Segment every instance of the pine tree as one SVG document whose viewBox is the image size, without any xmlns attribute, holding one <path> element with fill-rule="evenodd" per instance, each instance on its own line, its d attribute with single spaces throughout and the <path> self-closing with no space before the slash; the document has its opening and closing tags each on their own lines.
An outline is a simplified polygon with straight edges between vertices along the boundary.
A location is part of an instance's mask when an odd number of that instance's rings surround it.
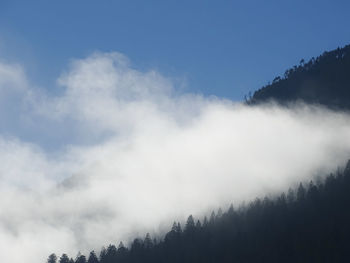
<svg viewBox="0 0 350 263">
<path fill-rule="evenodd" d="M 300 201 L 304 201 L 305 199 L 306 192 L 304 187 L 303 187 L 302 183 L 300 183 L 297 191 L 297 200 Z"/>
<path fill-rule="evenodd" d="M 57 257 L 54 253 L 50 255 L 47 260 L 47 263 L 56 263 L 57 261 Z"/>
<path fill-rule="evenodd" d="M 99 261 L 97 257 L 97 256 L 94 251 L 91 251 L 89 255 L 89 257 L 87 263 L 99 263 Z"/>
<path fill-rule="evenodd" d="M 187 220 L 186 223 L 185 230 L 186 232 L 191 231 L 194 229 L 195 225 L 194 220 L 192 215 L 190 215 Z"/>
<path fill-rule="evenodd" d="M 153 242 L 151 238 L 149 233 L 147 233 L 143 243 L 144 243 L 144 247 L 147 249 L 149 249 L 153 247 Z"/>
<path fill-rule="evenodd" d="M 68 258 L 67 254 L 62 254 L 62 255 L 59 260 L 59 263 L 69 263 L 69 256 Z"/>
<path fill-rule="evenodd" d="M 83 255 L 82 255 L 79 253 L 75 261 L 75 263 L 86 263 L 86 257 Z"/>
</svg>

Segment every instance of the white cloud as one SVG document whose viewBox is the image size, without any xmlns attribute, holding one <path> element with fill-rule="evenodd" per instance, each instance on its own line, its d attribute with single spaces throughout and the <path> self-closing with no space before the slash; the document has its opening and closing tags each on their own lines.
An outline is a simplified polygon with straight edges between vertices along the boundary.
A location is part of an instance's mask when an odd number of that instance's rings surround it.
<svg viewBox="0 0 350 263">
<path fill-rule="evenodd" d="M 320 108 L 296 105 L 288 109 L 271 105 L 248 107 L 226 100 L 215 98 L 206 98 L 192 94 L 175 95 L 171 82 L 155 71 L 143 72 L 133 69 L 126 57 L 118 53 L 97 53 L 85 59 L 76 60 L 58 81 L 64 91 L 59 97 L 46 96 L 31 87 L 17 68 L 4 65 L 8 72 L 0 75 L 0 83 L 11 82 L 27 91 L 22 94 L 31 94 L 30 100 L 25 100 L 27 112 L 15 112 L 20 115 L 25 115 L 25 121 L 19 121 L 22 129 L 28 128 L 35 140 L 28 135 L 24 141 L 22 133 L 0 136 L 0 245 L 7 262 L 21 262 L 25 254 L 27 262 L 43 262 L 51 252 L 76 254 L 80 250 L 98 249 L 103 245 L 132 237 L 136 232 L 155 231 L 163 224 L 170 224 L 175 219 L 182 219 L 192 213 L 199 216 L 211 209 L 233 202 L 236 204 L 259 195 L 283 190 L 294 183 L 309 178 L 318 173 L 327 173 L 344 164 L 350 154 L 350 116 Z M 60 138 L 61 147 L 56 152 L 36 138 L 46 138 L 48 131 L 51 138 Z M 10 116 L 2 126 L 17 116 Z M 43 127 L 43 123 L 52 127 Z"/>
<path fill-rule="evenodd" d="M 24 90 L 26 87 L 27 82 L 25 74 L 23 70 L 20 65 L 13 64 L 13 65 L 8 64 L 4 63 L 0 63 L 0 91 L 3 92 L 11 92 Z"/>
</svg>

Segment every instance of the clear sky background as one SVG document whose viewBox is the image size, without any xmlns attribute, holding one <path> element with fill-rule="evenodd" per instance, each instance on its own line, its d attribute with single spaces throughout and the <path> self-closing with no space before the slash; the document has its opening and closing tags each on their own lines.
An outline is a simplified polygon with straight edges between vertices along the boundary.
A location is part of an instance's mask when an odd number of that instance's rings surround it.
<svg viewBox="0 0 350 263">
<path fill-rule="evenodd" d="M 56 79 L 68 65 L 71 59 L 86 57 L 94 51 L 118 51 L 129 57 L 135 67 L 142 70 L 155 69 L 167 76 L 186 84 L 187 91 L 239 100 L 250 91 L 256 90 L 293 65 L 298 64 L 301 58 L 308 59 L 321 53 L 350 43 L 350 1 L 333 0 L 254 1 L 195 1 L 191 0 L 181 1 L 148 0 L 140 1 L 129 0 L 121 1 L 94 1 L 88 0 L 60 1 L 48 0 L 34 1 L 0 0 L 0 57 L 2 61 L 19 63 L 24 65 L 31 81 L 48 89 L 54 89 Z"/>
</svg>

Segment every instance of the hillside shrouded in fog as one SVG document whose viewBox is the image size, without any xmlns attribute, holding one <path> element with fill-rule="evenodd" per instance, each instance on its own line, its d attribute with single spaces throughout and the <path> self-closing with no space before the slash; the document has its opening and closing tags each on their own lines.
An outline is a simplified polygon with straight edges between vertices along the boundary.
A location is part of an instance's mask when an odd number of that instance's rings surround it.
<svg viewBox="0 0 350 263">
<path fill-rule="evenodd" d="M 100 263 L 116 262 L 120 263 L 139 262 L 274 262 L 346 262 L 348 257 L 348 250 L 347 245 L 350 232 L 349 224 L 350 214 L 348 207 L 350 203 L 349 191 L 350 183 L 350 161 L 345 169 L 338 170 L 336 174 L 330 174 L 325 180 L 311 181 L 307 184 L 300 183 L 297 187 L 291 188 L 287 191 L 273 197 L 257 198 L 253 201 L 236 208 L 232 206 L 224 212 L 220 207 L 215 214 L 214 210 L 209 217 L 199 220 L 190 215 L 184 224 L 174 222 L 170 230 L 160 239 L 153 239 L 148 233 L 143 237 L 135 238 L 131 245 L 127 247 L 121 242 L 118 246 L 111 244 L 101 249 L 100 254 L 93 251 L 86 255 L 78 254 L 75 261 L 66 254 L 59 257 L 59 263 L 77 262 Z M 51 254 L 48 258 L 49 263 L 55 262 L 57 255 Z"/>
<path fill-rule="evenodd" d="M 348 225 L 350 137 L 350 58 L 349 1 L 261 1 L 257 0 L 247 1 L 92 1 L 0 0 L 0 263 L 45 263 L 251 262 L 343 262 L 347 255 L 350 232 Z"/>
<path fill-rule="evenodd" d="M 2 63 L 0 67 L 1 105 L 8 109 L 1 112 L 1 120 L 4 124 L 1 129 L 1 150 L 0 245 L 4 252 L 4 262 L 21 262 L 25 254 L 27 263 L 45 261 L 50 253 L 75 255 L 79 251 L 86 253 L 92 249 L 99 250 L 102 245 L 123 241 L 127 242 L 147 232 L 160 235 L 168 230 L 174 220 L 183 222 L 190 213 L 199 218 L 220 207 L 226 208 L 233 202 L 235 206 L 266 194 L 276 194 L 302 181 L 307 181 L 315 176 L 325 175 L 344 166 L 350 155 L 350 117 L 347 113 L 337 112 L 321 107 L 302 104 L 292 104 L 288 107 L 281 107 L 274 104 L 265 104 L 253 107 L 223 99 L 183 93 L 174 88 L 171 81 L 155 71 L 139 71 L 133 68 L 126 57 L 118 53 L 96 53 L 84 59 L 73 61 L 70 66 L 57 80 L 61 88 L 57 95 L 45 92 L 28 81 L 21 66 Z"/>
</svg>

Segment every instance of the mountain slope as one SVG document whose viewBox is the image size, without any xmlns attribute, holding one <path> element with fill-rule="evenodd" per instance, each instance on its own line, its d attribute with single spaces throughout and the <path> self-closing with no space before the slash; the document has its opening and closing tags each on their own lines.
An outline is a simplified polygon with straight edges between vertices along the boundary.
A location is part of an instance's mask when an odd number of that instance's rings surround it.
<svg viewBox="0 0 350 263">
<path fill-rule="evenodd" d="M 307 188 L 301 184 L 295 189 L 274 198 L 257 199 L 253 202 L 236 210 L 232 207 L 224 213 L 220 210 L 216 213 L 212 213 L 211 218 L 200 221 L 189 216 L 183 230 L 179 223 L 174 223 L 173 227 L 165 236 L 155 240 L 148 235 L 144 238 L 137 238 L 127 248 L 121 243 L 118 248 L 114 245 L 110 245 L 101 251 L 99 257 L 92 251 L 89 256 L 79 255 L 74 260 L 63 254 L 58 260 L 59 263 L 131 263 L 142 262 L 146 263 L 217 262 L 348 262 L 348 248 L 350 244 L 350 162 L 345 170 L 335 175 L 328 176 L 325 181 L 316 184 L 311 181 Z M 283 104 L 300 100 L 310 103 L 321 104 L 334 109 L 350 110 L 350 45 L 328 52 L 305 63 L 302 59 L 301 64 L 286 71 L 284 77 L 278 77 L 270 84 L 255 92 L 252 97 L 247 100 L 248 104 L 253 105 L 273 100 Z M 57 261 L 53 253 L 47 261 L 53 263 Z"/>
<path fill-rule="evenodd" d="M 273 82 L 256 91 L 251 98 L 247 99 L 249 104 L 254 104 L 274 100 L 282 104 L 299 100 L 309 103 L 315 103 L 324 105 L 331 108 L 344 109 L 350 109 L 350 45 L 329 52 L 325 52 L 320 56 L 315 59 L 313 58 L 307 62 L 301 61 L 299 66 L 295 66 L 287 70 L 283 77 L 276 77 Z"/>
<path fill-rule="evenodd" d="M 135 238 L 129 249 L 121 244 L 117 249 L 113 244 L 101 251 L 99 258 L 92 252 L 88 258 L 89 263 L 125 263 L 148 262 L 157 263 L 204 262 L 336 262 L 348 262 L 348 247 L 350 243 L 350 194 L 350 161 L 345 170 L 335 175 L 330 175 L 321 183 L 316 184 L 311 181 L 307 188 L 301 184 L 295 189 L 274 198 L 257 199 L 253 202 L 236 210 L 232 207 L 223 214 L 220 209 L 217 214 L 213 212 L 209 220 L 205 218 L 202 222 L 189 216 L 183 231 L 179 223 L 175 223 L 170 231 L 159 241 L 155 241 L 147 234 L 144 239 Z M 86 258 L 80 255 L 76 258 L 75 263 L 86 263 Z M 63 256 L 65 260 L 69 257 Z"/>
</svg>

